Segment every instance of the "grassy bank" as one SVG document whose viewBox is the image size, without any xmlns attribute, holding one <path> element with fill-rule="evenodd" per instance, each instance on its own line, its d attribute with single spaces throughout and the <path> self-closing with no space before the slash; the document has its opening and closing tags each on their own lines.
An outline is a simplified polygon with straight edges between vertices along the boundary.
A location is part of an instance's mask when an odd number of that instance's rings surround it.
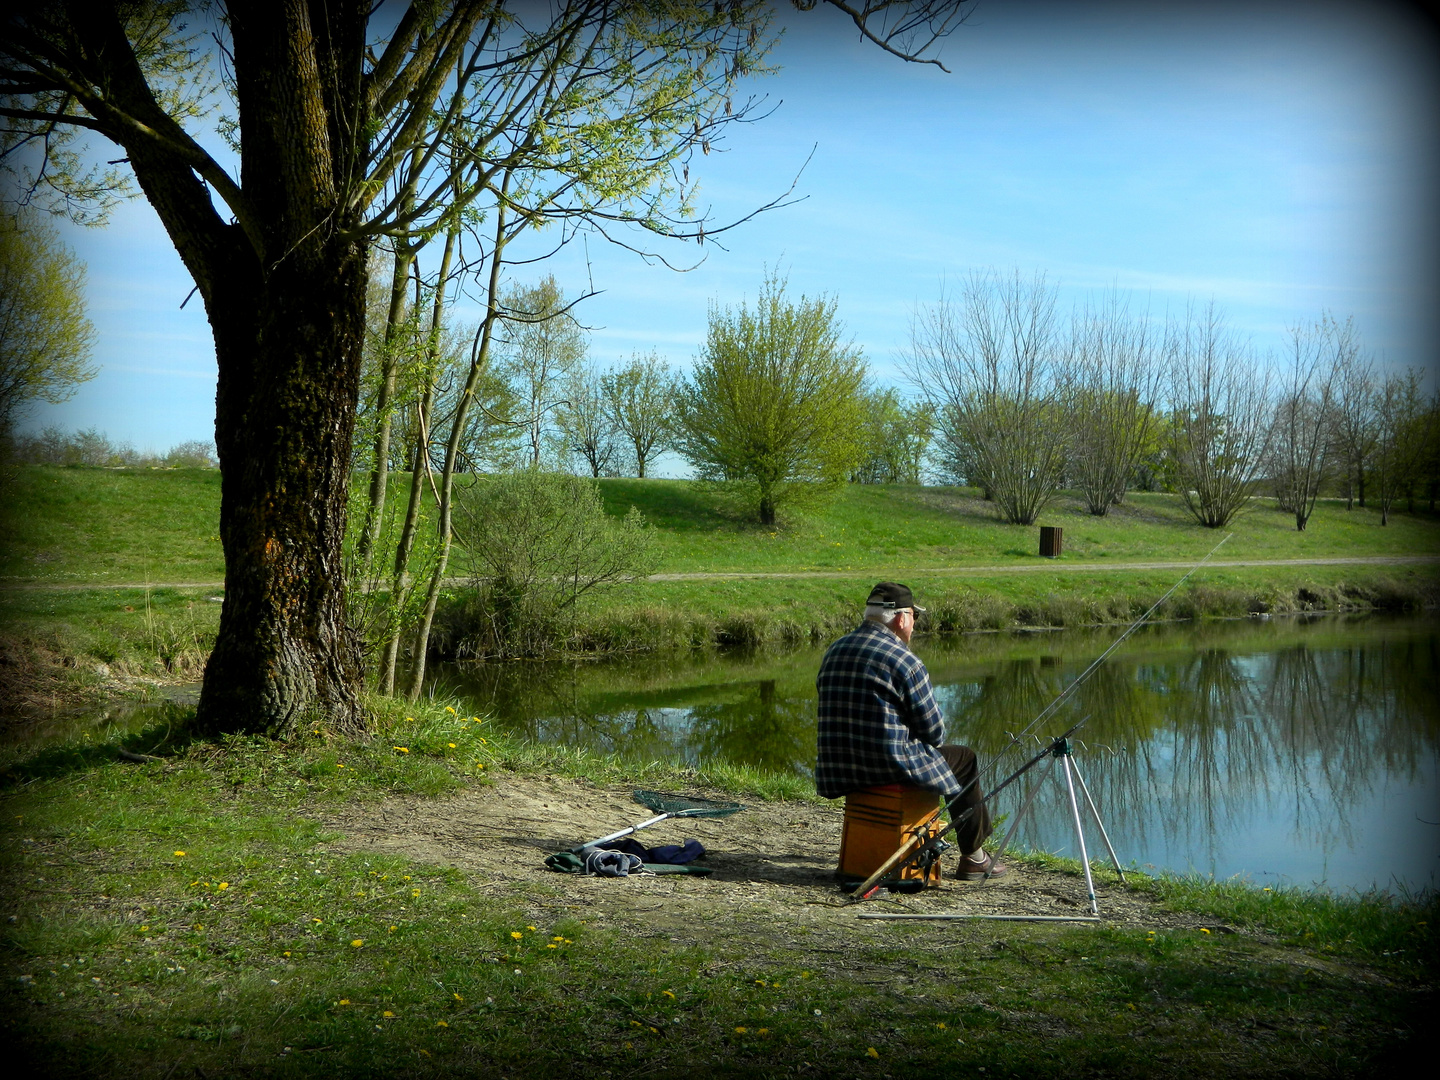
<svg viewBox="0 0 1440 1080">
<path fill-rule="evenodd" d="M 6 922 L 0 928 L 5 976 L 0 1031 L 31 1076 L 241 1075 L 766 1076 L 785 1074 L 940 1077 L 984 1069 L 984 1076 L 1179 1076 L 1204 1066 L 1246 1076 L 1335 1075 L 1404 1062 L 1434 968 L 1435 899 L 1348 898 L 1137 875 L 1133 891 L 1219 920 L 1214 930 L 983 924 L 946 928 L 864 923 L 844 942 L 812 932 L 802 894 L 758 926 L 737 913 L 727 934 L 672 926 L 641 935 L 597 921 L 584 909 L 538 919 L 535 886 L 477 881 L 443 864 L 339 850 L 316 818 L 328 807 L 373 807 L 387 794 L 417 799 L 538 775 L 663 786 L 720 785 L 747 799 L 814 798 L 788 778 L 702 772 L 506 743 L 478 722 L 433 704 L 416 712 L 377 702 L 382 721 L 370 743 L 345 743 L 312 731 L 299 742 L 185 743 L 182 711 L 165 727 L 12 752 L 0 782 Z M 163 756 L 147 765 L 116 761 L 118 745 Z"/>
<path fill-rule="evenodd" d="M 613 590 L 584 607 L 567 648 L 584 653 L 819 641 L 851 626 L 864 593 L 880 577 L 904 578 L 931 609 L 921 633 L 1113 624 L 1132 620 L 1179 577 L 1183 560 L 1199 560 L 1220 537 L 1193 524 L 1173 496 L 1134 493 L 1106 519 L 1092 518 L 1074 498 L 1060 497 L 1044 519 L 1066 529 L 1066 555 L 1045 561 L 1036 554 L 1036 529 L 1001 525 L 985 503 L 960 489 L 849 486 L 832 505 L 772 530 L 746 523 L 709 489 L 686 481 L 606 480 L 600 485 L 609 510 L 619 514 L 637 505 L 653 525 L 661 578 Z M 179 588 L 224 577 L 215 525 L 219 477 L 213 470 L 101 470 L 20 468 L 0 554 L 3 674 L 11 700 L 37 706 L 119 693 L 144 695 L 153 681 L 193 680 L 208 652 L 218 619 L 217 587 Z M 1232 617 L 1258 612 L 1406 610 L 1434 605 L 1440 598 L 1440 574 L 1435 563 L 1387 565 L 1209 566 L 1174 597 L 1163 618 Z M 1228 561 L 1432 555 L 1440 553 L 1440 522 L 1433 516 L 1396 514 L 1385 528 L 1375 512 L 1322 501 L 1306 533 L 1295 532 L 1292 519 L 1261 499 L 1237 521 L 1222 558 Z M 466 589 L 454 588 L 445 598 L 434 643 L 443 654 L 456 652 L 467 634 Z M 666 574 L 796 574 L 780 578 L 663 579 Z M 1134 569 L 1140 561 L 1176 563 L 1164 569 Z M 397 498 L 409 479 L 397 478 Z"/>
</svg>

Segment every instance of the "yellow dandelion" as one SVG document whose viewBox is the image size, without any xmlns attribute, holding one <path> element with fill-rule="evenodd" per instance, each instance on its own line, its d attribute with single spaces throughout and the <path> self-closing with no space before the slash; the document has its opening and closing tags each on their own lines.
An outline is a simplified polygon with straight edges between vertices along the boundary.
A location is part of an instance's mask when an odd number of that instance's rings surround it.
<svg viewBox="0 0 1440 1080">
<path fill-rule="evenodd" d="M 510 936 L 516 940 L 521 940 L 523 937 L 523 933 L 519 931 L 512 931 Z"/>
<path fill-rule="evenodd" d="M 648 1029 L 653 1033 L 657 1034 L 659 1033 L 657 1027 L 652 1026 Z"/>
<path fill-rule="evenodd" d="M 147 925 L 143 925 L 139 928 L 142 932 L 147 931 L 149 930 L 149 926 Z"/>
<path fill-rule="evenodd" d="M 554 943 L 549 943 L 546 945 L 547 949 L 555 949 L 559 947 Z"/>
<path fill-rule="evenodd" d="M 453 998 L 457 1001 L 462 1001 L 464 1000 L 463 996 L 457 993 L 452 993 Z"/>
<path fill-rule="evenodd" d="M 229 883 L 221 881 L 218 885 L 218 889 L 223 890 L 229 888 Z"/>
<path fill-rule="evenodd" d="M 761 1036 L 769 1036 L 769 1029 L 764 1027 L 759 1028 L 757 1033 Z"/>
<path fill-rule="evenodd" d="M 867 1048 L 867 1056 L 876 1059 L 880 1056 L 876 1048 L 872 1046 Z"/>
<path fill-rule="evenodd" d="M 412 897 L 416 897 L 420 896 L 420 889 L 412 889 Z"/>
<path fill-rule="evenodd" d="M 551 940 L 555 942 L 561 942 L 565 939 L 561 935 L 553 936 Z"/>
<path fill-rule="evenodd" d="M 182 850 L 177 850 L 173 853 L 175 857 L 185 857 L 187 853 Z"/>
<path fill-rule="evenodd" d="M 940 1030 L 947 1030 L 947 1025 L 943 1022 L 939 1022 L 935 1026 Z"/>
<path fill-rule="evenodd" d="M 398 928 L 394 925 L 390 925 L 388 929 L 389 929 L 389 932 L 393 932 Z"/>
<path fill-rule="evenodd" d="M 395 1014 L 391 1011 L 387 1010 L 382 1013 L 382 1017 L 389 1018 L 393 1018 Z"/>
<path fill-rule="evenodd" d="M 630 1022 L 632 1026 L 637 1028 L 642 1026 L 638 1021 L 632 1020 Z"/>
<path fill-rule="evenodd" d="M 342 999 L 336 1004 L 346 1006 L 350 1005 L 351 1003 L 349 999 Z"/>
<path fill-rule="evenodd" d="M 1212 932 L 1207 928 L 1201 927 L 1201 932 L 1208 935 Z"/>
<path fill-rule="evenodd" d="M 809 978 L 811 973 L 808 971 L 802 971 L 801 976 L 803 978 Z"/>
<path fill-rule="evenodd" d="M 664 996 L 668 997 L 674 1000 L 676 996 L 672 991 L 668 989 L 662 992 Z"/>
<path fill-rule="evenodd" d="M 446 745 L 450 748 L 456 748 L 456 744 L 452 742 Z"/>
<path fill-rule="evenodd" d="M 393 749 L 399 752 L 408 754 L 410 748 L 401 746 L 394 746 Z"/>
<path fill-rule="evenodd" d="M 624 1047 L 627 1051 L 633 1049 L 633 1043 L 627 1041 L 624 1043 Z"/>
<path fill-rule="evenodd" d="M 346 767 L 343 763 L 337 763 L 336 767 L 338 768 L 336 769 L 342 769 Z"/>
<path fill-rule="evenodd" d="M 746 1034 L 748 1029 L 743 1026 L 737 1026 L 734 1030 L 735 1033 L 741 1035 Z"/>
<path fill-rule="evenodd" d="M 526 929 L 532 932 L 536 932 L 537 928 L 532 925 L 527 925 Z"/>
<path fill-rule="evenodd" d="M 441 1020 L 436 1022 L 436 1027 L 447 1027 L 450 1025 L 445 1021 Z"/>
<path fill-rule="evenodd" d="M 412 717 L 407 717 L 405 718 L 407 722 L 414 722 L 414 718 Z"/>
<path fill-rule="evenodd" d="M 352 939 L 351 943 L 352 947 L 358 948 L 364 946 L 364 939 Z"/>
<path fill-rule="evenodd" d="M 316 924 L 321 924 L 322 920 L 318 918 L 313 918 L 312 921 Z"/>
<path fill-rule="evenodd" d="M 1136 1010 L 1137 1006 L 1133 1003 L 1127 1003 L 1129 1009 Z"/>
<path fill-rule="evenodd" d="M 755 984 L 762 987 L 766 986 L 765 980 L 760 979 L 754 980 Z"/>
<path fill-rule="evenodd" d="M 291 956 L 291 952 L 289 951 L 285 951 L 281 954 L 285 957 L 289 957 Z"/>
<path fill-rule="evenodd" d="M 452 714 L 456 714 L 456 709 L 452 706 L 445 706 L 446 711 Z"/>
</svg>

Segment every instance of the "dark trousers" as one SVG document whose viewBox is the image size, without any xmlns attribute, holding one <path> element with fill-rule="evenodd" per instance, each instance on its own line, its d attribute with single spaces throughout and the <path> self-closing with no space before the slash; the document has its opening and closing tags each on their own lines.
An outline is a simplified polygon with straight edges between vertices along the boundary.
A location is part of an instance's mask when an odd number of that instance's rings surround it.
<svg viewBox="0 0 1440 1080">
<path fill-rule="evenodd" d="M 978 760 L 973 750 L 966 746 L 947 744 L 939 748 L 962 788 L 971 785 L 960 798 L 958 804 L 952 811 L 953 817 L 959 818 L 965 810 L 974 808 L 974 813 L 956 828 L 956 844 L 963 855 L 968 855 L 981 848 L 993 828 L 988 810 L 983 801 L 984 795 L 978 780 Z"/>
</svg>

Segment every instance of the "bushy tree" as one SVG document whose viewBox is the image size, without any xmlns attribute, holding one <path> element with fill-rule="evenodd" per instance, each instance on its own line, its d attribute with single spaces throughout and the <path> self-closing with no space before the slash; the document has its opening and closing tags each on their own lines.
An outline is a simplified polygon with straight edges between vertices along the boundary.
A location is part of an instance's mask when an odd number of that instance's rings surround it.
<svg viewBox="0 0 1440 1080">
<path fill-rule="evenodd" d="M 934 429 L 934 408 L 927 402 L 905 403 L 894 388 L 873 389 L 864 395 L 864 421 L 865 447 L 864 456 L 851 477 L 861 483 L 888 483 L 919 484 L 925 457 Z"/>
<path fill-rule="evenodd" d="M 508 656 L 542 654 L 564 644 L 582 601 L 594 592 L 643 577 L 654 569 L 653 538 L 636 508 L 618 522 L 607 515 L 594 480 L 526 468 L 514 473 L 479 479 L 459 500 L 456 535 L 468 554 L 475 591 L 472 626 L 465 650 L 475 655 Z"/>
<path fill-rule="evenodd" d="M 768 276 L 753 308 L 743 302 L 733 309 L 711 304 L 706 344 L 676 395 L 676 446 L 703 479 L 724 483 L 740 490 L 762 524 L 772 525 L 783 506 L 822 497 L 847 479 L 864 453 L 862 392 L 867 368 L 859 348 L 843 340 L 834 300 L 827 297 L 788 299 L 785 280 Z"/>
<path fill-rule="evenodd" d="M 36 399 L 56 403 L 70 399 L 78 385 L 94 377 L 97 369 L 89 363 L 95 332 L 85 313 L 85 267 L 62 243 L 56 230 L 30 212 L 15 216 L 0 210 L 0 434 L 6 433 L 25 406 Z"/>
<path fill-rule="evenodd" d="M 1372 456 L 1372 474 L 1376 499 L 1380 506 L 1382 525 L 1387 525 L 1390 511 L 1396 500 L 1411 494 L 1418 479 L 1431 436 L 1430 426 L 1436 417 L 1434 403 L 1426 401 L 1422 391 L 1423 371 L 1409 367 L 1404 373 L 1394 373 L 1385 377 L 1377 390 L 1375 402 L 1375 443 Z"/>
</svg>

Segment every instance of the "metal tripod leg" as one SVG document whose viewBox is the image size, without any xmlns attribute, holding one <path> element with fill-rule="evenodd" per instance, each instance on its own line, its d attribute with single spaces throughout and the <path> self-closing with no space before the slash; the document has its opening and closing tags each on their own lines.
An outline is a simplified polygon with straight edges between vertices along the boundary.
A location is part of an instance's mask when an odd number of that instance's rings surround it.
<svg viewBox="0 0 1440 1080">
<path fill-rule="evenodd" d="M 1065 752 L 1060 756 L 1064 771 L 1072 817 L 1076 832 L 1092 914 L 1098 915 L 1098 907 L 1088 855 L 1072 777 L 1072 769 L 1068 746 Z"/>
<path fill-rule="evenodd" d="M 1121 882 L 1125 882 L 1124 873 L 1117 855 L 1100 816 L 1095 803 L 1079 769 L 1072 757 L 1067 757 L 1068 762 L 1073 770 L 1075 778 L 1079 783 L 1081 791 L 1098 827 Z"/>
<path fill-rule="evenodd" d="M 1045 777 L 1041 776 L 1035 779 L 1021 807 L 1014 817 L 999 846 L 993 854 L 993 862 L 997 864 L 1017 831 L 1022 820 L 1030 808 Z M 989 880 L 990 875 L 987 871 L 981 883 Z M 1052 757 L 1051 766 L 1053 771 L 1054 760 Z"/>
</svg>

